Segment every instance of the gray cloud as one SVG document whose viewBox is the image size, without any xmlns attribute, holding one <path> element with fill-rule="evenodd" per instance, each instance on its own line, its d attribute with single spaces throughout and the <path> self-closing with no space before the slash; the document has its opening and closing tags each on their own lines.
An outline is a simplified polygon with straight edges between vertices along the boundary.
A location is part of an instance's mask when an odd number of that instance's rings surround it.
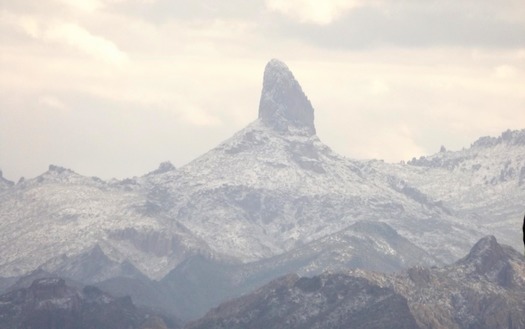
<svg viewBox="0 0 525 329">
<path fill-rule="evenodd" d="M 184 20 L 182 21 L 195 20 L 232 19 L 244 19 L 248 20 L 259 15 L 265 8 L 264 1 L 260 0 L 247 1 L 243 0 L 216 1 L 208 0 L 197 0 L 193 1 L 177 0 L 160 0 L 149 2 L 133 0 L 118 3 L 108 6 L 107 10 L 111 12 L 138 17 L 149 21 L 154 24 L 162 24 L 170 20 Z"/>
<path fill-rule="evenodd" d="M 324 25 L 294 22 L 282 17 L 277 25 L 272 28 L 274 34 L 286 35 L 291 38 L 299 38 L 323 47 L 347 49 L 364 49 L 381 46 L 418 47 L 458 46 L 463 47 L 493 47 L 516 48 L 525 46 L 525 5 L 518 5 L 511 1 L 498 2 L 496 7 L 489 1 L 476 2 L 450 1 L 394 1 L 384 2 L 382 6 L 370 6 L 356 8 L 330 24 Z"/>
</svg>

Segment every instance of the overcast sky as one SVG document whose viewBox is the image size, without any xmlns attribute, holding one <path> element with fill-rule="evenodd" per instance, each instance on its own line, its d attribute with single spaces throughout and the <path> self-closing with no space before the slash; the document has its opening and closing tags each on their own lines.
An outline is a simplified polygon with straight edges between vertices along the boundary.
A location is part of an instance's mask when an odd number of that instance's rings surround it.
<svg viewBox="0 0 525 329">
<path fill-rule="evenodd" d="M 315 108 L 315 122 L 319 138 L 341 155 L 356 159 L 380 159 L 396 162 L 434 153 L 443 145 L 450 150 L 459 150 L 485 135 L 497 136 L 505 129 L 525 129 L 525 1 L 521 0 L 230 0 L 0 0 L 0 168 L 7 179 L 34 177 L 46 171 L 49 164 L 61 165 L 84 175 L 104 178 L 140 176 L 156 168 L 160 162 L 169 160 L 178 168 L 207 151 L 256 119 L 264 66 L 272 58 L 278 58 L 287 63 Z"/>
</svg>

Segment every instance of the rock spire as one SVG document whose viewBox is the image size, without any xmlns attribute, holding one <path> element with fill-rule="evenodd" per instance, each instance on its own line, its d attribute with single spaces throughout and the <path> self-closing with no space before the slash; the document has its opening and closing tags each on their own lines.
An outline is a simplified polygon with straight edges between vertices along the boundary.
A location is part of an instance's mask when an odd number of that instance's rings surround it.
<svg viewBox="0 0 525 329">
<path fill-rule="evenodd" d="M 280 132 L 287 132 L 293 129 L 295 130 L 300 129 L 311 135 L 315 135 L 314 116 L 314 109 L 290 70 L 282 61 L 273 58 L 266 66 L 264 73 L 263 86 L 259 108 L 259 119 L 272 128 Z"/>
</svg>

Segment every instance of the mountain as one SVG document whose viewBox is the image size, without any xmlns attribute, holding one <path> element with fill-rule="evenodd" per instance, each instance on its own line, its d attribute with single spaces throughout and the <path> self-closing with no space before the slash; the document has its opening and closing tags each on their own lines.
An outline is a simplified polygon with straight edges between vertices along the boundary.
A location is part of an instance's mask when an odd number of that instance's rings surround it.
<svg viewBox="0 0 525 329">
<path fill-rule="evenodd" d="M 63 279 L 57 278 L 43 278 L 34 281 L 30 287 L 15 290 L 0 296 L 0 327 L 7 329 L 23 328 L 32 329 L 81 329 L 85 328 L 138 329 L 164 329 L 168 328 L 162 318 L 155 315 L 146 313 L 136 308 L 129 297 L 116 299 L 96 288 L 89 285 L 80 290 L 67 285 Z"/>
<path fill-rule="evenodd" d="M 99 245 L 95 245 L 91 250 L 73 257 L 68 256 L 65 254 L 50 260 L 40 266 L 39 268 L 49 273 L 52 273 L 57 276 L 75 278 L 77 281 L 88 284 L 92 284 L 116 277 L 126 277 L 139 278 L 145 275 L 127 261 L 121 263 L 111 260 L 103 251 Z"/>
<path fill-rule="evenodd" d="M 209 313 L 202 319 L 188 326 L 189 329 L 250 328 L 256 329 L 269 328 L 277 329 L 284 328 L 360 328 L 381 329 L 385 328 L 402 329 L 418 329 L 416 322 L 409 309 L 406 299 L 391 289 L 377 286 L 364 279 L 341 274 L 328 274 L 309 278 L 290 275 L 276 280 L 252 294 L 247 296 L 221 305 Z"/>
<path fill-rule="evenodd" d="M 176 221 L 155 213 L 156 205 L 148 202 L 148 195 L 158 193 L 155 189 L 145 191 L 132 180 L 106 182 L 94 177 L 84 177 L 68 169 L 51 165 L 48 171 L 36 178 L 24 180 L 0 194 L 0 244 L 2 245 L 0 271 L 5 276 L 22 275 L 53 259 L 56 264 L 57 258 L 65 260 L 84 254 L 96 247 L 108 255 L 111 261 L 119 263 L 129 262 L 150 277 L 162 277 L 168 270 L 190 254 L 202 252 L 209 252 L 205 242 L 195 236 Z M 149 179 L 158 174 L 145 175 L 145 179 Z"/>
<path fill-rule="evenodd" d="M 248 295 L 222 304 L 208 313 L 205 317 L 187 326 L 188 329 L 255 328 L 417 328 L 425 329 L 440 328 L 516 329 L 525 327 L 525 279 L 525 259 L 512 248 L 500 245 L 492 235 L 480 240 L 472 249 L 468 255 L 452 265 L 438 268 L 414 267 L 401 274 L 384 274 L 359 270 L 343 273 L 327 273 L 312 277 L 302 277 L 291 275 L 280 278 Z"/>
<path fill-rule="evenodd" d="M 188 259 L 163 278 L 160 282 L 165 291 L 170 291 L 172 295 L 182 297 L 174 305 L 179 312 L 178 316 L 187 319 L 195 319 L 203 315 L 207 310 L 225 300 L 248 293 L 277 277 L 291 273 L 297 273 L 301 275 L 315 275 L 327 271 L 341 271 L 350 268 L 360 268 L 372 270 L 393 272 L 417 265 L 436 265 L 440 262 L 401 236 L 387 224 L 363 221 L 354 224 L 342 231 L 312 242 L 304 246 L 274 257 L 246 264 L 230 263 L 198 256 Z"/>
<path fill-rule="evenodd" d="M 451 211 L 430 196 L 423 193 L 413 186 L 400 186 L 399 179 L 393 173 L 383 174 L 365 161 L 350 160 L 335 153 L 319 139 L 313 126 L 313 109 L 290 71 L 282 62 L 271 60 L 265 70 L 258 119 L 212 150 L 173 173 L 164 174 L 156 184 L 165 186 L 172 197 L 166 207 L 170 217 L 174 218 L 205 241 L 215 252 L 246 262 L 272 257 L 342 230 L 359 220 L 381 221 L 389 225 L 413 242 L 444 261 L 456 260 L 478 237 L 475 231 L 462 227 L 462 222 L 451 220 Z M 436 229 L 448 232 L 447 240 L 455 248 L 442 248 L 443 243 L 433 235 Z M 296 110 L 298 103 L 304 111 Z"/>
<path fill-rule="evenodd" d="M 414 159 L 406 164 L 387 164 L 375 161 L 373 165 L 376 170 L 395 175 L 404 181 L 408 185 L 416 187 L 422 193 L 440 201 L 443 206 L 452 210 L 455 217 L 454 221 L 469 225 L 473 229 L 496 235 L 501 241 L 518 249 L 522 248 L 521 233 L 518 227 L 523 217 L 523 206 L 522 201 L 525 196 L 525 130 L 513 131 L 507 130 L 498 137 L 481 137 L 468 148 L 458 151 L 449 151 L 443 150 L 433 155 Z"/>
<path fill-rule="evenodd" d="M 165 310 L 186 320 L 199 317 L 209 308 L 225 300 L 250 291 L 284 274 L 316 275 L 327 269 L 338 271 L 349 267 L 385 272 L 397 271 L 416 265 L 425 267 L 451 263 L 462 257 L 479 238 L 489 234 L 516 248 L 521 248 L 520 232 L 522 201 L 525 197 L 525 156 L 524 131 L 509 131 L 496 138 L 484 137 L 467 149 L 452 152 L 443 149 L 437 154 L 398 164 L 390 164 L 382 161 L 348 159 L 334 152 L 317 137 L 312 104 L 287 66 L 279 60 L 271 60 L 265 68 L 257 119 L 225 141 L 183 167 L 176 168 L 168 162 L 140 177 L 108 181 L 80 175 L 72 170 L 53 165 L 42 175 L 13 184 L 0 177 L 0 287 L 4 289 L 36 270 L 100 287 L 118 296 L 131 295 L 138 305 Z"/>
<path fill-rule="evenodd" d="M 468 255 L 452 265 L 441 268 L 429 269 L 416 268 L 408 271 L 405 275 L 390 279 L 389 285 L 402 294 L 407 298 L 415 316 L 424 328 L 434 328 L 440 326 L 451 328 L 478 328 L 482 329 L 497 328 L 525 328 L 525 316 L 522 311 L 525 307 L 525 261 L 522 255 L 508 246 L 500 245 L 493 236 L 487 236 L 479 241 L 472 249 Z"/>
<path fill-rule="evenodd" d="M 141 177 L 106 182 L 94 177 L 84 177 L 68 169 L 52 165 L 47 172 L 35 178 L 24 180 L 0 194 L 0 273 L 4 276 L 17 276 L 31 271 L 45 262 L 63 255 L 70 258 L 88 252 L 97 245 L 112 261 L 119 263 L 128 262 L 150 278 L 160 279 L 184 260 L 196 255 L 246 263 L 273 257 L 342 230 L 358 220 L 380 220 L 390 225 L 412 241 L 444 260 L 451 260 L 457 255 L 449 253 L 450 248 L 440 254 L 433 253 L 442 243 L 429 246 L 423 231 L 409 237 L 410 229 L 425 221 L 452 231 L 448 238 L 463 247 L 475 234 L 456 228 L 447 221 L 448 211 L 430 198 L 417 200 L 391 186 L 397 179 L 371 170 L 366 162 L 350 160 L 337 155 L 316 136 L 313 121 L 313 108 L 287 66 L 278 60 L 271 60 L 265 70 L 258 119 L 230 139 L 182 168 L 176 169 L 166 162 L 159 169 Z"/>
</svg>

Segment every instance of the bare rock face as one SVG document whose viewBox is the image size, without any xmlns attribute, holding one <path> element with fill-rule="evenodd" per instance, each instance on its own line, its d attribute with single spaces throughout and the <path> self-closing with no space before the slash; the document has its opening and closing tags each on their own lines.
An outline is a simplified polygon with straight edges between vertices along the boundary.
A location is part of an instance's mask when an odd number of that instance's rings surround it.
<svg viewBox="0 0 525 329">
<path fill-rule="evenodd" d="M 285 132 L 296 129 L 302 130 L 309 135 L 313 135 L 316 133 L 314 125 L 314 110 L 310 102 L 304 93 L 301 87 L 294 77 L 292 73 L 284 63 L 276 59 L 272 59 L 266 66 L 264 73 L 263 86 L 259 108 L 259 119 L 272 128 L 280 132 Z"/>
</svg>

